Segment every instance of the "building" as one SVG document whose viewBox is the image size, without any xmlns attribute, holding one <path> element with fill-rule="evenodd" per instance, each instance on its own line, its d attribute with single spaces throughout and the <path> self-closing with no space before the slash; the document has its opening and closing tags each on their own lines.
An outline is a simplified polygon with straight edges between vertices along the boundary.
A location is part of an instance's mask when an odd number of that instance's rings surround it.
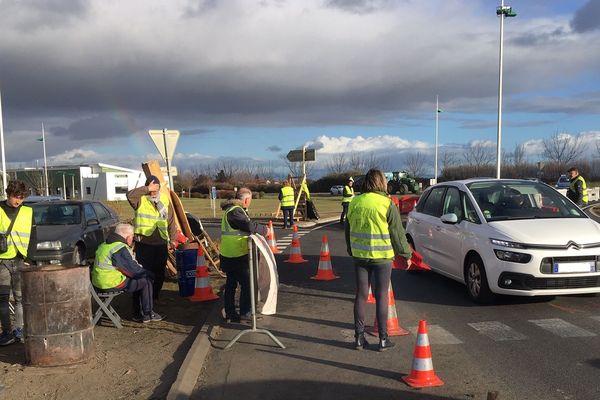
<svg viewBox="0 0 600 400">
<path fill-rule="evenodd" d="M 100 200 L 126 200 L 126 193 L 133 188 L 144 184 L 145 177 L 143 172 L 136 170 L 100 163 L 95 164 L 55 166 L 48 167 L 48 181 L 49 195 L 58 195 L 67 199 Z M 7 171 L 9 176 L 23 181 L 31 187 L 33 195 L 45 195 L 44 168 L 24 168 Z"/>
</svg>

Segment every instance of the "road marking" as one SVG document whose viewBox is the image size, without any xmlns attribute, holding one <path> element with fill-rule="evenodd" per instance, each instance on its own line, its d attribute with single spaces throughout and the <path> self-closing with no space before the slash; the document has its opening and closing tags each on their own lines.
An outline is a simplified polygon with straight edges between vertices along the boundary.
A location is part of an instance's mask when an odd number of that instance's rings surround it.
<svg viewBox="0 0 600 400">
<path fill-rule="evenodd" d="M 560 337 L 566 338 L 569 337 L 587 337 L 596 336 L 596 334 L 574 325 L 561 319 L 557 318 L 553 318 L 551 319 L 529 320 L 529 322 L 533 323 L 541 328 L 550 332 Z"/>
<path fill-rule="evenodd" d="M 480 333 L 489 337 L 495 341 L 500 341 L 523 340 L 527 338 L 526 336 L 520 333 L 508 326 L 498 321 L 485 321 L 487 322 L 469 323 L 467 324 Z"/>
<path fill-rule="evenodd" d="M 428 331 L 428 336 L 430 344 L 443 345 L 462 344 L 463 342 L 451 333 L 442 327 L 438 325 L 433 324 L 431 325 L 427 325 Z M 417 336 L 418 326 L 414 326 L 407 329 L 414 335 Z"/>
</svg>

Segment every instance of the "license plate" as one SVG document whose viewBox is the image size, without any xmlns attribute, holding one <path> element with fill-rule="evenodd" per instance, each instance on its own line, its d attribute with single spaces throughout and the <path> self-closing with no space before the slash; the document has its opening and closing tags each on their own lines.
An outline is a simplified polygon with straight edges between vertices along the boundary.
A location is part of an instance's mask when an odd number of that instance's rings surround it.
<svg viewBox="0 0 600 400">
<path fill-rule="evenodd" d="M 583 262 L 563 262 L 559 263 L 559 262 L 554 263 L 553 270 L 554 273 L 570 273 L 595 272 L 596 270 L 595 265 L 595 261 L 587 261 Z"/>
</svg>

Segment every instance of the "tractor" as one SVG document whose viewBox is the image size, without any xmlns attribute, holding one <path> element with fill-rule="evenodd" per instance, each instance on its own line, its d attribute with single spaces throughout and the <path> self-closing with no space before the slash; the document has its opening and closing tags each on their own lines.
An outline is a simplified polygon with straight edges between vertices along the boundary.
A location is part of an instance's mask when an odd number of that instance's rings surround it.
<svg viewBox="0 0 600 400">
<path fill-rule="evenodd" d="M 395 171 L 393 172 L 388 172 L 384 173 L 384 174 L 388 181 L 387 188 L 389 194 L 394 194 L 398 193 L 402 195 L 409 193 L 418 193 L 419 189 L 418 184 L 415 179 L 410 176 L 407 171 Z"/>
</svg>

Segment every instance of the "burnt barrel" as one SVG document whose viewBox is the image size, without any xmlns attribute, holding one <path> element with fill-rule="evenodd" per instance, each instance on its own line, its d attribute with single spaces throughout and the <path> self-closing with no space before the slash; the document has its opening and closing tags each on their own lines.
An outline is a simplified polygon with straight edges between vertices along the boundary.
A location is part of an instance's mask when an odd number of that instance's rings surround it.
<svg viewBox="0 0 600 400">
<path fill-rule="evenodd" d="M 22 270 L 22 296 L 25 336 L 25 356 L 28 363 L 35 366 L 58 366 L 86 362 L 94 356 L 94 335 L 92 322 L 89 268 L 85 266 L 72 266 L 44 265 L 27 267 Z"/>
</svg>

